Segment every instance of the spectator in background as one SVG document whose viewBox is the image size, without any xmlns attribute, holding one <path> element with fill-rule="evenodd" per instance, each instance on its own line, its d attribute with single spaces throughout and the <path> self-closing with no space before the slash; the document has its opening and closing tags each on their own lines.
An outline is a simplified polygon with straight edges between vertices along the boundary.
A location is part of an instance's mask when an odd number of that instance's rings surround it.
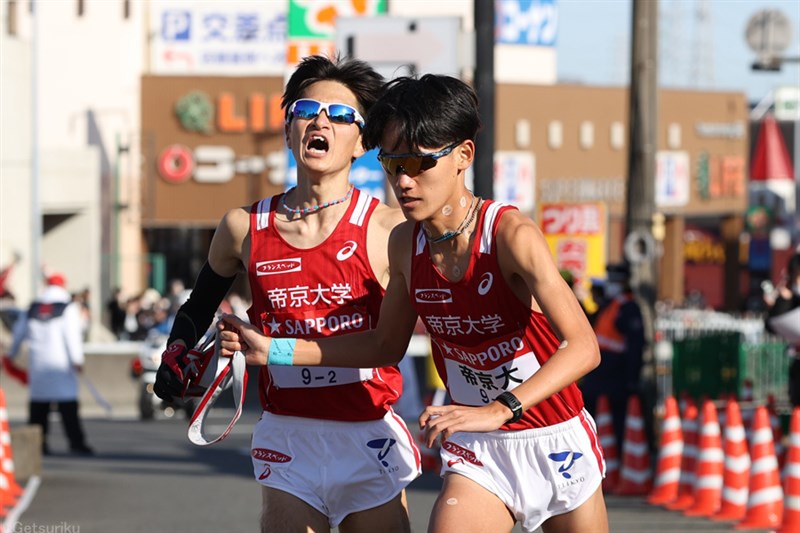
<svg viewBox="0 0 800 533">
<path fill-rule="evenodd" d="M 623 264 L 607 265 L 607 277 L 605 288 L 606 305 L 600 309 L 594 321 L 593 326 L 601 352 L 601 361 L 599 366 L 585 376 L 580 385 L 586 407 L 592 415 L 596 416 L 596 404 L 599 396 L 604 395 L 608 397 L 611 409 L 615 434 L 619 447 L 623 443 L 625 420 L 628 400 L 632 395 L 640 393 L 640 378 L 645 345 L 644 326 L 640 306 L 635 300 L 629 282 L 630 271 L 627 265 Z"/>
<path fill-rule="evenodd" d="M 17 356 L 24 341 L 28 347 L 28 370 L 30 395 L 29 412 L 29 423 L 42 428 L 44 454 L 50 454 L 47 443 L 48 421 L 51 407 L 54 403 L 60 413 L 72 454 L 90 455 L 94 452 L 86 443 L 78 412 L 78 374 L 83 371 L 84 356 L 81 338 L 82 327 L 79 307 L 65 288 L 66 281 L 63 275 L 54 272 L 46 278 L 47 286 L 30 307 L 26 315 L 15 324 L 12 346 L 9 355 L 12 359 Z"/>
<path fill-rule="evenodd" d="M 121 297 L 121 290 L 119 287 L 115 287 L 112 292 L 112 295 L 106 304 L 106 310 L 108 314 L 109 327 L 112 332 L 118 339 L 122 338 L 125 330 L 125 321 L 126 313 L 120 299 Z"/>
<path fill-rule="evenodd" d="M 789 371 L 789 395 L 791 404 L 796 407 L 800 405 L 800 245 L 798 250 L 789 260 L 786 268 L 778 284 L 773 291 L 767 312 L 766 327 L 768 331 L 779 335 L 787 341 L 789 345 L 788 349 L 791 360 Z"/>
<path fill-rule="evenodd" d="M 81 291 L 74 293 L 72 297 L 74 302 L 78 305 L 80 311 L 81 325 L 81 335 L 83 342 L 87 342 L 89 339 L 91 323 L 90 292 L 90 288 L 86 288 Z"/>
</svg>

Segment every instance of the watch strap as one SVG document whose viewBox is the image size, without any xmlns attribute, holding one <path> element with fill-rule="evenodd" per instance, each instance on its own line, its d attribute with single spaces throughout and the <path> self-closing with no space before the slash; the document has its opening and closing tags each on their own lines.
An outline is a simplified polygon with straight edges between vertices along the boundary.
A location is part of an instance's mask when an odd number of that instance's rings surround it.
<svg viewBox="0 0 800 533">
<path fill-rule="evenodd" d="M 522 404 L 515 395 L 508 391 L 506 391 L 494 398 L 509 408 L 512 412 L 512 417 L 505 422 L 510 423 L 516 422 L 521 418 L 523 413 Z"/>
</svg>

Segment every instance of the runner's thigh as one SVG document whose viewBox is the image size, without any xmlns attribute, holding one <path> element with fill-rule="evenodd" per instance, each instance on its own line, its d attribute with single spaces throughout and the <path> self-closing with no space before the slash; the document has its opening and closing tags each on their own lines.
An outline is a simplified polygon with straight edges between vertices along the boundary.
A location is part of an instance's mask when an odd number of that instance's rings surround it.
<svg viewBox="0 0 800 533">
<path fill-rule="evenodd" d="M 327 517 L 300 499 L 286 492 L 268 487 L 262 486 L 262 500 L 261 533 L 304 533 L 311 532 L 315 533 L 330 532 L 330 527 Z"/>
<path fill-rule="evenodd" d="M 410 533 L 410 526 L 405 491 L 387 503 L 371 509 L 350 514 L 338 525 L 339 533 L 371 533 L 375 532 L 388 533 Z"/>
<path fill-rule="evenodd" d="M 429 525 L 429 533 L 508 533 L 513 527 L 515 521 L 509 510 L 498 497 L 475 482 L 459 474 L 450 473 L 445 475 L 443 487 L 434 505 Z"/>
<path fill-rule="evenodd" d="M 598 487 L 594 494 L 586 501 L 577 508 L 569 512 L 551 517 L 542 524 L 543 533 L 564 533 L 579 532 L 604 533 L 609 531 L 607 513 L 602 491 L 602 487 Z"/>
</svg>

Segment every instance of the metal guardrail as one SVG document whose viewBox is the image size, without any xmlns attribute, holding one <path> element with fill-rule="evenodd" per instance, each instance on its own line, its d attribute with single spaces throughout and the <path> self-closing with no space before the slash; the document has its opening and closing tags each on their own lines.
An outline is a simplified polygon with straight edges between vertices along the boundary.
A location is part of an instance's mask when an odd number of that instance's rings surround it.
<svg viewBox="0 0 800 533">
<path fill-rule="evenodd" d="M 790 362 L 785 341 L 765 331 L 763 317 L 751 314 L 740 315 L 700 310 L 670 310 L 659 313 L 655 321 L 656 340 L 654 351 L 659 404 L 663 404 L 666 397 L 675 393 L 676 384 L 686 390 L 688 382 L 694 385 L 693 389 L 695 393 L 705 387 L 705 392 L 713 399 L 713 393 L 720 391 L 735 393 L 740 399 L 751 400 L 756 403 L 766 403 L 770 397 L 779 405 L 788 405 L 788 369 Z M 676 352 L 679 356 L 676 367 Z M 739 335 L 732 340 L 731 335 Z"/>
</svg>

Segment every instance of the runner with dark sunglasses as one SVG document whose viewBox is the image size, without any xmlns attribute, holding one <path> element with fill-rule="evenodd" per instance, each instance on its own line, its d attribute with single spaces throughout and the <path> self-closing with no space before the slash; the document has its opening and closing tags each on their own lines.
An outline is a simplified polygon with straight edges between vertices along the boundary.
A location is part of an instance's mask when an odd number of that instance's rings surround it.
<svg viewBox="0 0 800 533">
<path fill-rule="evenodd" d="M 363 115 L 375 103 L 384 79 L 364 62 L 353 60 L 332 61 L 316 56 L 304 59 L 289 80 L 281 102 L 286 112 L 285 139 L 297 162 L 297 186 L 282 194 L 228 212 L 219 224 L 211 244 L 207 262 L 188 301 L 178 313 L 158 376 L 156 391 L 164 399 L 180 394 L 191 366 L 186 354 L 210 324 L 214 313 L 238 272 L 247 273 L 253 302 L 248 312 L 250 322 L 269 335 L 308 338 L 323 338 L 374 328 L 389 275 L 386 242 L 392 229 L 404 219 L 402 214 L 349 184 L 351 163 L 366 152 L 362 142 Z M 368 360 L 363 368 L 295 368 L 284 366 L 261 367 L 259 389 L 263 413 L 253 432 L 251 453 L 255 479 L 262 485 L 261 531 L 326 531 L 337 526 L 341 533 L 404 532 L 410 529 L 403 488 L 420 474 L 420 454 L 403 420 L 391 409 L 403 390 L 400 372 L 395 365 L 375 367 Z"/>
<path fill-rule="evenodd" d="M 393 230 L 389 245 L 391 277 L 376 330 L 320 340 L 272 339 L 230 315 L 220 322 L 223 356 L 244 348 L 249 364 L 338 365 L 393 364 L 402 358 L 419 316 L 431 335 L 433 359 L 453 401 L 452 405 L 427 407 L 418 420 L 430 447 L 440 438 L 444 483 L 429 523 L 429 532 L 509 532 L 517 520 L 525 531 L 608 531 L 607 517 L 601 486 L 605 465 L 594 422 L 585 409 L 576 381 L 598 365 L 600 358 L 596 338 L 576 298 L 559 273 L 538 226 L 512 206 L 475 197 L 465 186 L 465 174 L 475 158 L 475 137 L 480 126 L 477 97 L 470 87 L 453 77 L 426 75 L 420 79 L 402 78 L 389 82 L 387 90 L 368 115 L 364 135 L 367 146 L 381 146 L 381 160 L 407 221 Z"/>
</svg>

